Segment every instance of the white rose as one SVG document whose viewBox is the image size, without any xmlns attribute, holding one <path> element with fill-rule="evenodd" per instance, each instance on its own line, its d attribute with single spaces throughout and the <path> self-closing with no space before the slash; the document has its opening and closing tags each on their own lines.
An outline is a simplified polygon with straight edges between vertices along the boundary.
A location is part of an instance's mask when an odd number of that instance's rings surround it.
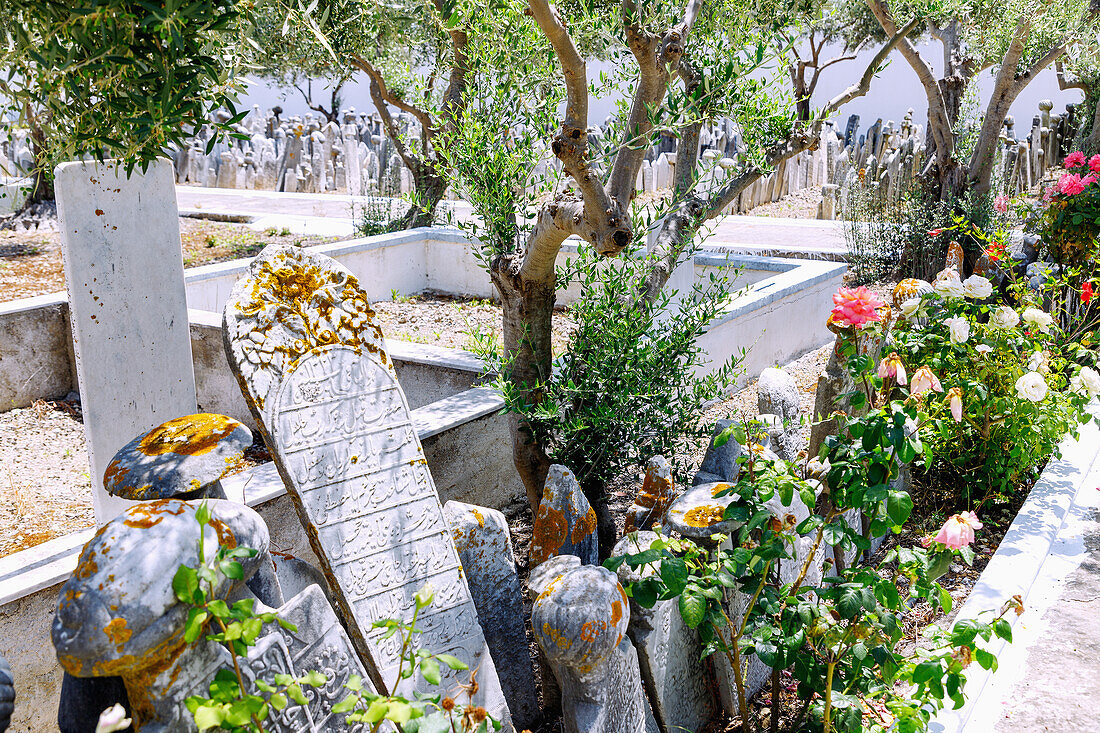
<svg viewBox="0 0 1100 733">
<path fill-rule="evenodd" d="M 1023 321 L 1028 324 L 1035 327 L 1043 333 L 1048 333 L 1053 323 L 1053 319 L 1048 313 L 1036 308 L 1028 308 L 1023 311 L 1022 317 Z"/>
<path fill-rule="evenodd" d="M 1090 367 L 1083 367 L 1077 377 L 1089 397 L 1094 397 L 1100 394 L 1100 374 L 1094 369 Z"/>
<path fill-rule="evenodd" d="M 1020 321 L 1020 317 L 1014 309 L 1008 306 L 1002 306 L 991 314 L 990 319 L 990 323 L 995 327 L 1008 329 L 1015 327 Z"/>
<path fill-rule="evenodd" d="M 1048 395 L 1048 386 L 1041 374 L 1034 372 L 1027 372 L 1016 381 L 1015 388 L 1019 397 L 1035 403 L 1040 402 Z"/>
<path fill-rule="evenodd" d="M 986 344 L 980 344 L 975 347 L 976 352 L 983 354 L 987 354 L 993 351 L 993 347 Z"/>
<path fill-rule="evenodd" d="M 1049 373 L 1049 361 L 1045 353 L 1041 351 L 1035 351 L 1028 360 L 1027 367 L 1029 371 L 1038 372 L 1044 374 Z"/>
<path fill-rule="evenodd" d="M 957 298 L 962 298 L 965 294 L 965 290 L 961 281 L 956 278 L 948 277 L 946 278 L 938 278 L 933 285 L 933 289 L 942 299 Z"/>
<path fill-rule="evenodd" d="M 913 316 L 920 308 L 922 304 L 922 301 L 920 297 L 906 299 L 901 305 L 900 308 L 904 316 L 909 317 Z"/>
<path fill-rule="evenodd" d="M 976 299 L 982 300 L 991 296 L 993 292 L 993 287 L 991 281 L 980 275 L 973 275 L 962 282 L 966 296 Z"/>
<path fill-rule="evenodd" d="M 953 343 L 964 343 L 969 339 L 971 329 L 969 321 L 965 317 L 959 316 L 945 319 L 944 324 L 949 328 L 950 334 L 950 338 Z"/>
</svg>

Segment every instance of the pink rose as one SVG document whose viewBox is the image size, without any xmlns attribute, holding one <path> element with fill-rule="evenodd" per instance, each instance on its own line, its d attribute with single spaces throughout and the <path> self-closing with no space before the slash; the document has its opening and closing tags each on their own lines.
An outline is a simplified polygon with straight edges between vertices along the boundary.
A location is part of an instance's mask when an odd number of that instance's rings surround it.
<svg viewBox="0 0 1100 733">
<path fill-rule="evenodd" d="M 882 321 L 882 314 L 877 310 L 885 304 L 881 299 L 863 285 L 857 288 L 849 288 L 841 287 L 833 297 L 834 307 L 831 313 L 832 322 L 839 326 L 846 327 L 859 328 L 867 324 Z"/>
<path fill-rule="evenodd" d="M 944 391 L 940 380 L 934 375 L 929 367 L 926 365 L 920 367 L 913 376 L 910 383 L 910 391 L 912 396 L 919 396 L 929 391 L 942 392 Z"/>
<path fill-rule="evenodd" d="M 947 520 L 936 535 L 934 541 L 942 544 L 951 549 L 961 549 L 971 544 L 974 540 L 974 530 L 982 529 L 983 525 L 975 513 L 969 511 L 954 515 Z"/>
<path fill-rule="evenodd" d="M 1091 171 L 1095 172 L 1100 173 L 1100 154 L 1098 154 L 1093 156 L 1089 159 L 1088 164 Z"/>
<path fill-rule="evenodd" d="M 905 385 L 907 382 L 907 374 L 904 365 L 896 352 L 893 352 L 880 362 L 877 373 L 879 377 L 884 380 L 888 378 L 893 379 L 900 385 Z"/>
<path fill-rule="evenodd" d="M 1082 185 L 1087 186 L 1097 181 L 1099 177 L 1094 173 L 1090 173 L 1081 179 Z"/>
<path fill-rule="evenodd" d="M 995 200 L 994 205 L 995 210 L 1001 213 L 1007 213 L 1008 209 L 1008 197 L 1003 195 L 998 195 Z"/>
<path fill-rule="evenodd" d="M 1075 151 L 1067 156 L 1064 161 L 1063 166 L 1067 169 L 1085 165 L 1086 161 L 1084 153 L 1080 151 Z"/>
<path fill-rule="evenodd" d="M 1059 193 L 1071 196 L 1076 195 L 1082 192 L 1087 184 L 1083 182 L 1081 176 L 1077 174 L 1063 174 L 1059 180 L 1057 185 Z"/>
<path fill-rule="evenodd" d="M 963 409 L 962 393 L 960 387 L 953 387 L 948 391 L 947 396 L 950 412 L 956 423 L 962 423 Z"/>
</svg>

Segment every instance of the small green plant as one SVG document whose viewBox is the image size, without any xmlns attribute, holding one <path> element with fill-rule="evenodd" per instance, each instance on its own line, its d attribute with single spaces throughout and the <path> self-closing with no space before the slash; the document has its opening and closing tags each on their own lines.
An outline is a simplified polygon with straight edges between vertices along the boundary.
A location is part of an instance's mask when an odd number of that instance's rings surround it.
<svg viewBox="0 0 1100 733">
<path fill-rule="evenodd" d="M 217 236 L 212 234 L 209 234 L 204 237 L 204 244 L 206 248 L 213 248 L 219 245 L 219 240 Z"/>
<path fill-rule="evenodd" d="M 352 693 L 331 708 L 336 713 L 347 713 L 346 721 L 350 724 L 363 722 L 371 733 L 378 732 L 387 721 L 398 725 L 404 733 L 483 733 L 501 728 L 501 723 L 493 719 L 484 708 L 472 705 L 462 706 L 448 696 L 418 694 L 414 700 L 395 695 L 382 695 L 365 690 L 363 680 L 353 675 L 345 685 Z M 434 601 L 434 592 L 429 584 L 415 594 L 413 619 L 408 623 L 393 619 L 377 620 L 372 627 L 386 630 L 382 638 L 387 639 L 399 634 L 402 641 L 398 668 L 391 689 L 418 674 L 430 685 L 439 686 L 442 682 L 442 666 L 457 671 L 469 669 L 465 663 L 450 654 L 434 654 L 424 649 L 415 649 L 414 638 L 420 631 L 415 627 L 419 615 Z M 471 698 L 474 685 L 468 687 Z"/>
<path fill-rule="evenodd" d="M 249 647 L 254 646 L 265 624 L 276 623 L 293 632 L 297 627 L 269 612 L 255 613 L 253 598 L 240 599 L 231 605 L 214 591 L 221 577 L 240 580 L 244 576 L 240 559 L 254 557 L 256 549 L 220 545 L 212 557 L 205 556 L 205 534 L 211 518 L 209 506 L 204 502 L 196 509 L 195 517 L 200 529 L 198 548 L 198 568 L 180 565 L 173 579 L 173 590 L 178 600 L 190 605 L 184 631 L 185 643 L 192 644 L 202 636 L 225 647 L 232 657 L 232 668 L 219 669 L 209 686 L 209 697 L 191 696 L 185 703 L 200 731 L 216 728 L 231 731 L 264 732 L 263 722 L 273 710 L 283 710 L 291 700 L 299 704 L 308 704 L 302 686 L 319 687 L 326 683 L 325 675 L 312 671 L 298 678 L 276 674 L 273 685 L 257 678 L 253 692 L 241 673 L 240 659 L 247 656 Z"/>
</svg>

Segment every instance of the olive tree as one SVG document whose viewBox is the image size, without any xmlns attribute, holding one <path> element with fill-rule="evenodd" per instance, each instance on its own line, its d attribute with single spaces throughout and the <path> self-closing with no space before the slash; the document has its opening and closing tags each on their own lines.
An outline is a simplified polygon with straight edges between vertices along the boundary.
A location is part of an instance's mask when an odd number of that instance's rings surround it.
<svg viewBox="0 0 1100 733">
<path fill-rule="evenodd" d="M 940 77 L 915 44 L 907 39 L 898 44 L 898 51 L 915 72 L 926 96 L 928 113 L 928 161 L 923 175 L 931 191 L 942 199 L 958 199 L 968 192 L 984 196 L 989 190 L 1001 128 L 1013 102 L 1040 72 L 1061 58 L 1073 44 L 1095 31 L 1095 15 L 1087 0 L 1016 0 L 1007 3 L 999 0 L 950 0 L 930 4 L 865 0 L 886 34 L 893 34 L 904 21 L 919 20 L 928 36 L 941 44 L 943 72 Z M 980 126 L 975 143 L 964 159 L 960 144 L 960 115 L 967 89 L 983 71 L 991 71 L 994 85 L 980 116 Z"/>
<path fill-rule="evenodd" d="M 470 48 L 477 74 L 464 121 L 445 139 L 455 188 L 474 205 L 479 218 L 475 231 L 503 307 L 503 376 L 534 410 L 542 402 L 552 369 L 551 322 L 559 285 L 556 262 L 566 239 L 575 235 L 602 257 L 614 257 L 639 239 L 650 241 L 644 267 L 629 297 L 634 308 L 651 311 L 676 267 L 694 245 L 700 227 L 726 210 L 749 185 L 787 158 L 817 145 L 826 115 L 866 91 L 889 51 L 914 25 L 904 25 L 879 51 L 856 83 L 831 100 L 810 120 L 798 120 L 789 94 L 782 86 L 783 32 L 803 9 L 744 0 L 702 0 L 554 5 L 545 0 L 507 5 L 502 12 L 479 16 L 480 38 L 497 38 L 500 42 Z M 733 169 L 716 185 L 702 185 L 715 171 L 701 158 L 699 140 L 703 123 L 728 116 L 740 124 L 746 148 Z M 663 131 L 678 137 L 673 185 L 669 198 L 653 207 L 636 200 L 638 175 L 648 149 Z M 547 451 L 520 410 L 511 413 L 514 461 L 533 507 L 537 506 L 549 464 Z M 591 141 L 589 108 L 593 95 L 622 97 L 607 136 L 598 146 Z M 588 495 L 598 512 L 602 545 L 613 540 L 614 526 L 606 512 L 606 495 Z M 531 176 L 542 149 L 552 154 L 559 175 Z M 595 57 L 609 62 L 611 70 L 590 79 L 587 62 Z"/>
<path fill-rule="evenodd" d="M 189 0 L 183 3 L 166 0 L 99 0 L 79 6 L 57 0 L 3 0 L 0 9 L 0 102 L 29 132 L 35 156 L 34 182 L 27 205 L 52 196 L 51 177 L 53 163 L 86 155 L 121 158 L 128 166 L 145 165 L 172 145 L 185 145 L 214 108 L 224 107 L 235 113 L 231 119 L 214 127 L 225 133 L 238 119 L 233 106 L 241 85 L 238 66 L 247 16 L 235 0 Z"/>
</svg>

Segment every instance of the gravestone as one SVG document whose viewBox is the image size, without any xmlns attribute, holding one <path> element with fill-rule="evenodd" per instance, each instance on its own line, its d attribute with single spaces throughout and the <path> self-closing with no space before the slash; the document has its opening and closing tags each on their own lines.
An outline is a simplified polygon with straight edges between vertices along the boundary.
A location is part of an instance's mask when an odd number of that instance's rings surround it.
<svg viewBox="0 0 1100 733">
<path fill-rule="evenodd" d="M 629 533 L 638 529 L 648 530 L 656 524 L 663 524 L 665 515 L 675 496 L 671 463 L 661 455 L 652 457 L 647 464 L 642 488 L 632 504 L 628 509 L 625 521 L 625 531 Z"/>
<path fill-rule="evenodd" d="M 477 671 L 478 690 L 472 701 L 507 722 L 508 712 L 453 541 L 403 395 L 367 297 L 352 274 L 331 259 L 296 247 L 268 246 L 251 264 L 247 275 L 236 284 L 224 309 L 224 332 L 230 362 L 335 595 L 352 640 L 378 689 L 393 687 L 400 654 L 399 640 L 371 627 L 374 621 L 387 618 L 412 619 L 416 591 L 431 582 L 437 599 L 419 618 L 415 647 L 456 656 Z M 408 679 L 395 687 L 401 694 L 435 690 L 420 679 Z M 448 670 L 442 688 L 463 701 L 458 684 L 469 681 Z"/>
<path fill-rule="evenodd" d="M 638 653 L 641 675 L 658 724 L 665 733 L 703 730 L 717 713 L 717 705 L 707 680 L 699 633 L 684 623 L 675 599 L 659 601 L 651 608 L 645 609 L 632 599 L 630 603 L 630 619 L 628 633 Z M 616 544 L 611 557 L 640 553 L 648 549 L 659 536 L 655 532 L 641 531 L 625 537 Z M 624 563 L 618 569 L 619 582 L 624 586 L 659 571 L 659 562 L 634 569 Z"/>
<path fill-rule="evenodd" d="M 99 481 L 116 452 L 138 434 L 172 418 L 198 412 L 188 322 L 173 167 L 167 159 L 157 159 L 144 174 L 135 169 L 129 177 L 113 163 L 64 163 L 55 170 L 55 183 L 76 368 L 91 466 L 93 506 L 98 524 L 104 524 L 125 508 L 127 502 L 107 495 Z"/>
<path fill-rule="evenodd" d="M 595 510 L 591 507 L 572 472 L 562 465 L 550 466 L 541 501 L 532 524 L 532 541 L 530 551 L 530 559 L 532 568 L 556 555 L 576 555 L 585 564 L 598 564 L 598 541 L 596 533 L 597 520 Z"/>
<path fill-rule="evenodd" d="M 500 511 L 449 500 L 444 506 L 444 513 L 454 538 L 483 631 L 493 659 L 505 698 L 517 730 L 535 726 L 540 712 L 533 667 L 524 626 L 523 593 L 518 576 L 512 544 L 506 519 Z"/>
<path fill-rule="evenodd" d="M 538 643 L 549 660 L 562 687 L 562 723 L 565 733 L 647 733 L 658 730 L 642 687 L 637 653 L 626 634 L 630 618 L 628 600 L 615 575 L 603 567 L 584 565 L 569 571 L 555 579 L 536 599 L 532 611 L 532 623 Z"/>
</svg>

